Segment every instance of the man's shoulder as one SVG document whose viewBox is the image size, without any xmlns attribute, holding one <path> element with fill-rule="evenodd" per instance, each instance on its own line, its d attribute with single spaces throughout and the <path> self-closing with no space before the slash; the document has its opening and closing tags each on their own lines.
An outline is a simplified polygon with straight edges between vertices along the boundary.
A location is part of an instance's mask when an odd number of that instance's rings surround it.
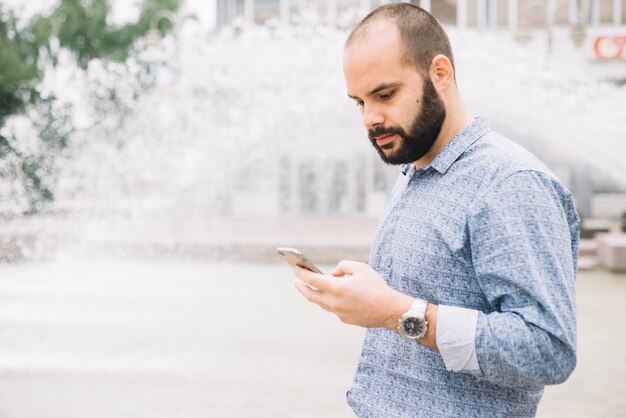
<svg viewBox="0 0 626 418">
<path fill-rule="evenodd" d="M 453 166 L 454 177 L 449 179 L 463 182 L 465 189 L 471 196 L 471 200 L 475 201 L 482 196 L 486 196 L 492 190 L 516 188 L 522 190 L 528 188 L 530 183 L 542 184 L 544 188 L 554 189 L 559 195 L 566 196 L 570 193 L 552 171 L 537 157 L 520 145 L 500 134 L 490 131 L 469 146 Z"/>
<path fill-rule="evenodd" d="M 484 186 L 492 185 L 518 173 L 530 173 L 559 183 L 558 178 L 541 160 L 529 151 L 514 141 L 498 133 L 490 131 L 472 144 L 457 161 L 457 169 L 474 173 L 479 173 L 480 183 Z"/>
<path fill-rule="evenodd" d="M 470 159 L 472 163 L 481 167 L 484 172 L 491 172 L 507 177 L 512 174 L 523 171 L 533 171 L 546 174 L 550 176 L 554 176 L 550 169 L 537 157 L 529 151 L 514 141 L 498 133 L 491 131 L 486 134 L 478 141 L 468 148 L 463 158 Z"/>
</svg>

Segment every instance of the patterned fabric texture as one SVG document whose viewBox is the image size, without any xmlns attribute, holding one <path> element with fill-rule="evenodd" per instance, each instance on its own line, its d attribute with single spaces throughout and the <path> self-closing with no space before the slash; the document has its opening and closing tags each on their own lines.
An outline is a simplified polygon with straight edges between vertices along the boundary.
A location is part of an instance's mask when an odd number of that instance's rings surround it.
<svg viewBox="0 0 626 418">
<path fill-rule="evenodd" d="M 380 221 L 370 257 L 370 265 L 383 276 L 393 289 L 437 304 L 478 310 L 475 345 L 480 370 L 470 372 L 452 372 L 447 370 L 440 355 L 387 329 L 375 328 L 367 331 L 352 388 L 347 395 L 349 405 L 359 417 L 473 417 L 534 416 L 545 385 L 563 382 L 574 369 L 576 360 L 575 279 L 577 267 L 579 220 L 570 194 L 542 162 L 517 144 L 490 130 L 486 120 L 478 118 L 451 141 L 430 164 L 416 170 L 412 163 L 403 168 Z"/>
</svg>

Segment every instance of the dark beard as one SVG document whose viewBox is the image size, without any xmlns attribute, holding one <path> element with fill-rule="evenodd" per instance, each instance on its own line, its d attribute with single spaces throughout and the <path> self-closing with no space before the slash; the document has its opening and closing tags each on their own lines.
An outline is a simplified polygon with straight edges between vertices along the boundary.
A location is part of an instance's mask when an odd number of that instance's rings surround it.
<svg viewBox="0 0 626 418">
<path fill-rule="evenodd" d="M 420 112 L 416 117 L 411 125 L 409 133 L 405 132 L 404 129 L 398 126 L 394 127 L 379 127 L 368 131 L 368 136 L 374 147 L 378 152 L 381 158 L 385 163 L 395 165 L 412 163 L 420 159 L 431 149 L 439 134 L 446 115 L 445 105 L 437 93 L 431 80 L 427 79 L 424 83 L 423 92 L 422 107 Z M 388 155 L 377 145 L 375 137 L 387 134 L 397 134 L 401 139 L 401 143 L 396 151 Z"/>
</svg>

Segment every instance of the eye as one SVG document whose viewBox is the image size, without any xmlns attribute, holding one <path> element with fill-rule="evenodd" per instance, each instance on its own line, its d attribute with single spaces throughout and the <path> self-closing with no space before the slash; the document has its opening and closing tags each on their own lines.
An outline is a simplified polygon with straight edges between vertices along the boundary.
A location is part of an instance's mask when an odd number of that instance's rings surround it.
<svg viewBox="0 0 626 418">
<path fill-rule="evenodd" d="M 389 100 L 394 96 L 395 92 L 396 91 L 392 91 L 382 94 L 379 95 L 379 99 L 383 101 L 385 101 Z"/>
<path fill-rule="evenodd" d="M 358 108 L 363 108 L 364 104 L 363 101 L 359 100 L 358 100 L 355 102 Z"/>
</svg>

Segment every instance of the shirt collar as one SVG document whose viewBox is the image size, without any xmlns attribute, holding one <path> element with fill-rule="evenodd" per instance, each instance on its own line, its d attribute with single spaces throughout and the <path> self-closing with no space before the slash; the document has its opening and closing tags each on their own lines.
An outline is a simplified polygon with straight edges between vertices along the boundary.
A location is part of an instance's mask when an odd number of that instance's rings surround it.
<svg viewBox="0 0 626 418">
<path fill-rule="evenodd" d="M 432 162 L 418 169 L 424 171 L 432 167 L 440 173 L 444 175 L 454 162 L 478 139 L 490 131 L 489 124 L 485 118 L 479 117 L 466 127 L 449 142 L 439 153 Z M 402 166 L 402 173 L 411 176 L 416 170 L 413 162 Z"/>
</svg>

